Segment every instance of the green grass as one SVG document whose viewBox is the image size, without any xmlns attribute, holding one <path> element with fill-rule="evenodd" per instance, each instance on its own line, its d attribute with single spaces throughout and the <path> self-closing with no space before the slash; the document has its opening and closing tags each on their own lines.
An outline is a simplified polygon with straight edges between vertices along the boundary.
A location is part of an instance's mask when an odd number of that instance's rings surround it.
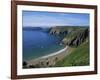
<svg viewBox="0 0 100 80">
<path fill-rule="evenodd" d="M 65 38 L 69 39 L 68 38 L 70 39 L 73 38 L 77 36 L 85 30 L 87 28 L 81 28 L 78 27 L 74 28 L 68 28 L 72 30 L 72 32 L 68 34 Z"/>
<path fill-rule="evenodd" d="M 71 53 L 62 60 L 58 61 L 55 66 L 58 67 L 72 66 L 82 66 L 89 65 L 89 42 L 86 42 L 85 40 L 85 42 L 81 44 L 81 45 L 76 48 L 73 48 Z"/>
<path fill-rule="evenodd" d="M 69 42 L 78 36 L 83 32 L 85 32 L 83 31 L 87 28 L 79 27 L 70 27 L 72 28 L 68 27 L 66 28 L 71 31 L 70 33 L 64 36 L 64 40 L 63 38 L 64 43 L 68 43 Z"/>
<path fill-rule="evenodd" d="M 74 31 L 66 36 L 66 38 L 71 38 L 76 36 L 80 34 L 78 33 L 80 33 L 84 30 L 78 30 Z"/>
<path fill-rule="evenodd" d="M 86 29 L 86 27 L 82 27 L 76 26 L 77 27 L 73 26 L 65 26 L 63 27 L 60 26 L 52 28 L 55 30 L 59 30 L 61 32 L 68 30 L 75 31 L 82 31 Z"/>
</svg>

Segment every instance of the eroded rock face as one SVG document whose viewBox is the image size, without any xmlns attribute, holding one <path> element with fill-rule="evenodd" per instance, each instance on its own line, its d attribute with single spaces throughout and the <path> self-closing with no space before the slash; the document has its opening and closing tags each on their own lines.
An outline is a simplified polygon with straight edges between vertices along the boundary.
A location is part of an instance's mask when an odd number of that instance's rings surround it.
<svg viewBox="0 0 100 80">
<path fill-rule="evenodd" d="M 89 35 L 89 29 L 88 28 L 76 27 L 77 28 L 73 27 L 55 27 L 51 29 L 49 33 L 53 35 L 59 35 L 57 36 L 62 35 L 64 35 L 65 36 L 62 41 L 61 43 L 65 45 L 72 46 L 76 46 L 76 47 L 86 40 L 86 39 Z M 69 36 L 69 37 L 68 38 L 68 36 Z"/>
<path fill-rule="evenodd" d="M 86 29 L 84 31 L 75 36 L 71 39 L 70 40 L 66 38 L 62 40 L 63 43 L 68 45 L 69 46 L 76 46 L 76 47 L 86 40 L 86 39 L 89 35 L 89 31 L 90 30 Z"/>
<path fill-rule="evenodd" d="M 63 35 L 68 34 L 69 31 L 65 29 L 66 30 L 62 29 L 60 28 L 62 27 L 55 27 L 50 30 L 50 34 L 56 35 L 65 34 Z"/>
</svg>

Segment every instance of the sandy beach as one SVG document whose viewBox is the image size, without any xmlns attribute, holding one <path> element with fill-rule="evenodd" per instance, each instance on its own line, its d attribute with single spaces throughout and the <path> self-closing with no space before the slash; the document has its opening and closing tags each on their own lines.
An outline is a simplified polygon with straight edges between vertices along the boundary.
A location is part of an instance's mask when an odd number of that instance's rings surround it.
<svg viewBox="0 0 100 80">
<path fill-rule="evenodd" d="M 57 61 L 62 59 L 69 54 L 69 50 L 70 50 L 68 46 L 65 47 L 65 48 L 54 53 L 52 53 L 48 55 L 40 57 L 36 59 L 31 59 L 33 60 L 28 61 L 28 66 L 29 66 L 32 65 L 30 66 L 35 65 L 39 65 L 41 67 L 46 67 L 55 65 L 55 64 Z"/>
</svg>

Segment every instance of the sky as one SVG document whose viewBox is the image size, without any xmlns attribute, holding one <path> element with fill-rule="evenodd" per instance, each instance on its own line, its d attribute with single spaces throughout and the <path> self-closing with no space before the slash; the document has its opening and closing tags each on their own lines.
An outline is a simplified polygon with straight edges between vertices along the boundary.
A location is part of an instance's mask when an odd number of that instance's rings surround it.
<svg viewBox="0 0 100 80">
<path fill-rule="evenodd" d="M 22 14 L 23 24 L 22 22 L 24 28 L 25 27 L 29 27 L 27 26 L 32 27 L 46 27 L 61 26 L 89 26 L 89 20 L 90 22 L 89 18 L 90 20 L 89 16 L 90 18 L 89 14 L 85 13 L 70 13 L 56 12 L 51 12 L 37 11 L 23 11 Z"/>
</svg>

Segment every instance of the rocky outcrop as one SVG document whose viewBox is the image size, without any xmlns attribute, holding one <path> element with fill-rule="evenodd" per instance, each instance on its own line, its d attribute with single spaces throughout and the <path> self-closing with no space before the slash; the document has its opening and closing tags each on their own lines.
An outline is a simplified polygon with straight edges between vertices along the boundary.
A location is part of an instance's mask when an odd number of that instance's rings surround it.
<svg viewBox="0 0 100 80">
<path fill-rule="evenodd" d="M 63 27 L 55 27 L 50 30 L 50 34 L 57 35 L 63 34 L 64 35 L 68 34 L 70 31 L 71 30 L 66 29 Z"/>
<path fill-rule="evenodd" d="M 87 27 L 78 27 L 72 26 L 74 27 L 71 26 L 67 27 L 63 27 L 57 26 L 59 27 L 55 27 L 51 28 L 51 29 L 49 33 L 53 35 L 59 35 L 57 36 L 61 35 L 65 36 L 64 37 L 61 43 L 62 44 L 70 46 L 76 46 L 76 47 L 80 45 L 80 44 L 84 42 L 89 35 L 89 28 Z"/>
<path fill-rule="evenodd" d="M 76 46 L 76 47 L 80 45 L 80 44 L 84 42 L 89 35 L 89 31 L 90 30 L 86 29 L 85 30 L 81 32 L 77 35 L 75 35 L 72 39 L 64 38 L 62 41 L 62 43 L 67 45 L 70 46 Z"/>
</svg>

